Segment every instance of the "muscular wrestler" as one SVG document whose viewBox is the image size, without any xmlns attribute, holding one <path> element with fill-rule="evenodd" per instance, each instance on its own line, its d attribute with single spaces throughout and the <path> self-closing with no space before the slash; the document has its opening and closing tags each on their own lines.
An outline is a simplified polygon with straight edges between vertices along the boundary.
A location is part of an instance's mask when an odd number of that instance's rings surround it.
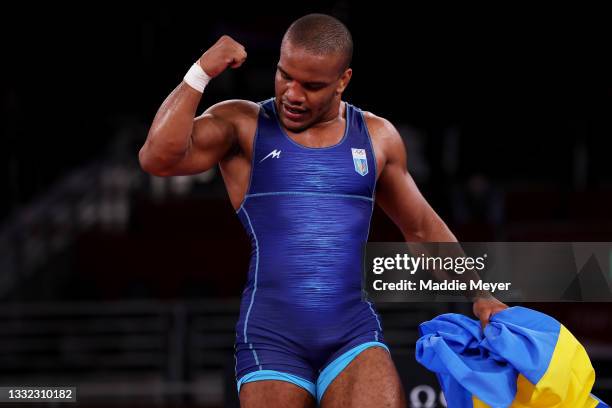
<svg viewBox="0 0 612 408">
<path fill-rule="evenodd" d="M 352 37 L 346 27 L 333 17 L 314 13 L 292 23 L 283 38 L 275 79 L 275 97 L 259 103 L 242 100 L 229 100 L 213 105 L 196 118 L 196 110 L 207 82 L 229 68 L 237 68 L 248 58 L 244 46 L 225 35 L 200 57 L 180 85 L 167 97 L 157 113 L 139 157 L 143 170 L 158 176 L 195 174 L 219 165 L 231 201 L 252 242 L 251 262 L 236 330 L 236 378 L 242 407 L 341 407 L 406 406 L 402 387 L 384 339 L 380 320 L 372 303 L 362 300 L 361 275 L 363 245 L 367 240 L 372 210 L 376 201 L 411 241 L 454 242 L 456 238 L 422 196 L 407 170 L 405 149 L 400 135 L 389 121 L 344 102 L 341 96 L 351 80 Z M 490 315 L 507 306 L 493 298 L 476 298 L 473 311 L 485 325 Z"/>
</svg>

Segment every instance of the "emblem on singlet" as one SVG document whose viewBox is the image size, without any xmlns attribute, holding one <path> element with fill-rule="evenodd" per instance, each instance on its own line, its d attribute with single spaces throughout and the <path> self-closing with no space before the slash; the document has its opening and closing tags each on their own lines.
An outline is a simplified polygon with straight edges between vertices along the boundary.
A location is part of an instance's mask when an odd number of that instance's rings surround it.
<svg viewBox="0 0 612 408">
<path fill-rule="evenodd" d="M 365 149 L 361 149 L 351 148 L 354 165 L 355 171 L 362 176 L 365 176 L 368 172 L 368 168 L 366 154 Z"/>
</svg>

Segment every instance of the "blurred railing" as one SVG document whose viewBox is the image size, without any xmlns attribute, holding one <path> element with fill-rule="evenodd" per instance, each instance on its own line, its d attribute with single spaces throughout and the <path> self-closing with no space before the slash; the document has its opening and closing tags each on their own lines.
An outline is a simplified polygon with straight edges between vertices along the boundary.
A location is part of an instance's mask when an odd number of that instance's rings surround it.
<svg viewBox="0 0 612 408">
<path fill-rule="evenodd" d="M 215 169 L 198 175 L 167 178 L 154 177 L 143 172 L 135 161 L 119 160 L 111 158 L 102 158 L 75 169 L 52 185 L 48 189 L 29 204 L 21 207 L 0 226 L 0 299 L 9 299 L 13 290 L 51 262 L 64 251 L 69 251 L 71 246 L 82 232 L 96 229 L 117 233 L 126 232 L 129 226 L 133 196 L 142 190 L 146 191 L 151 201 L 162 200 L 167 196 L 183 196 L 191 193 L 193 186 L 199 183 L 209 183 L 215 176 Z"/>
<path fill-rule="evenodd" d="M 235 299 L 182 303 L 164 303 L 152 301 L 140 301 L 10 304 L 0 306 L 0 383 L 6 385 L 76 385 L 79 401 L 93 403 L 128 403 L 133 402 L 203 404 L 212 406 L 223 405 L 225 388 L 233 385 L 235 326 L 238 317 L 239 301 Z M 408 352 L 414 350 L 418 324 L 448 310 L 445 305 L 389 304 L 378 307 L 384 326 L 386 340 L 394 352 Z"/>
</svg>

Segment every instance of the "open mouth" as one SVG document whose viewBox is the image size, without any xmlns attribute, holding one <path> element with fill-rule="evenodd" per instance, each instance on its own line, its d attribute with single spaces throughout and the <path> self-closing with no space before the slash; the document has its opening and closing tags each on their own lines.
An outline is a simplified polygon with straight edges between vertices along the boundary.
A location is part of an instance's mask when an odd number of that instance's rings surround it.
<svg viewBox="0 0 612 408">
<path fill-rule="evenodd" d="M 301 109 L 289 106 L 284 103 L 282 104 L 284 113 L 287 118 L 291 120 L 299 120 L 303 118 L 307 112 L 307 110 L 303 109 Z"/>
</svg>

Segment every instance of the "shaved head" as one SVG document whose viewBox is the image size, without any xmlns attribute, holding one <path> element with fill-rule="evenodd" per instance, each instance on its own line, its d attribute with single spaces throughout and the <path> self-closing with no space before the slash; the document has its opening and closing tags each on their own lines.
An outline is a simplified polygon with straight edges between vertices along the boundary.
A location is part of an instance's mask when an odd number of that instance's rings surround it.
<svg viewBox="0 0 612 408">
<path fill-rule="evenodd" d="M 353 43 L 351 34 L 345 25 L 337 19 L 331 16 L 323 14 L 310 14 L 300 18 L 292 23 L 283 37 L 282 46 L 288 41 L 293 45 L 303 48 L 307 51 L 315 55 L 338 54 L 342 55 L 344 60 L 343 70 L 349 67 L 352 59 L 353 51 Z"/>
</svg>

